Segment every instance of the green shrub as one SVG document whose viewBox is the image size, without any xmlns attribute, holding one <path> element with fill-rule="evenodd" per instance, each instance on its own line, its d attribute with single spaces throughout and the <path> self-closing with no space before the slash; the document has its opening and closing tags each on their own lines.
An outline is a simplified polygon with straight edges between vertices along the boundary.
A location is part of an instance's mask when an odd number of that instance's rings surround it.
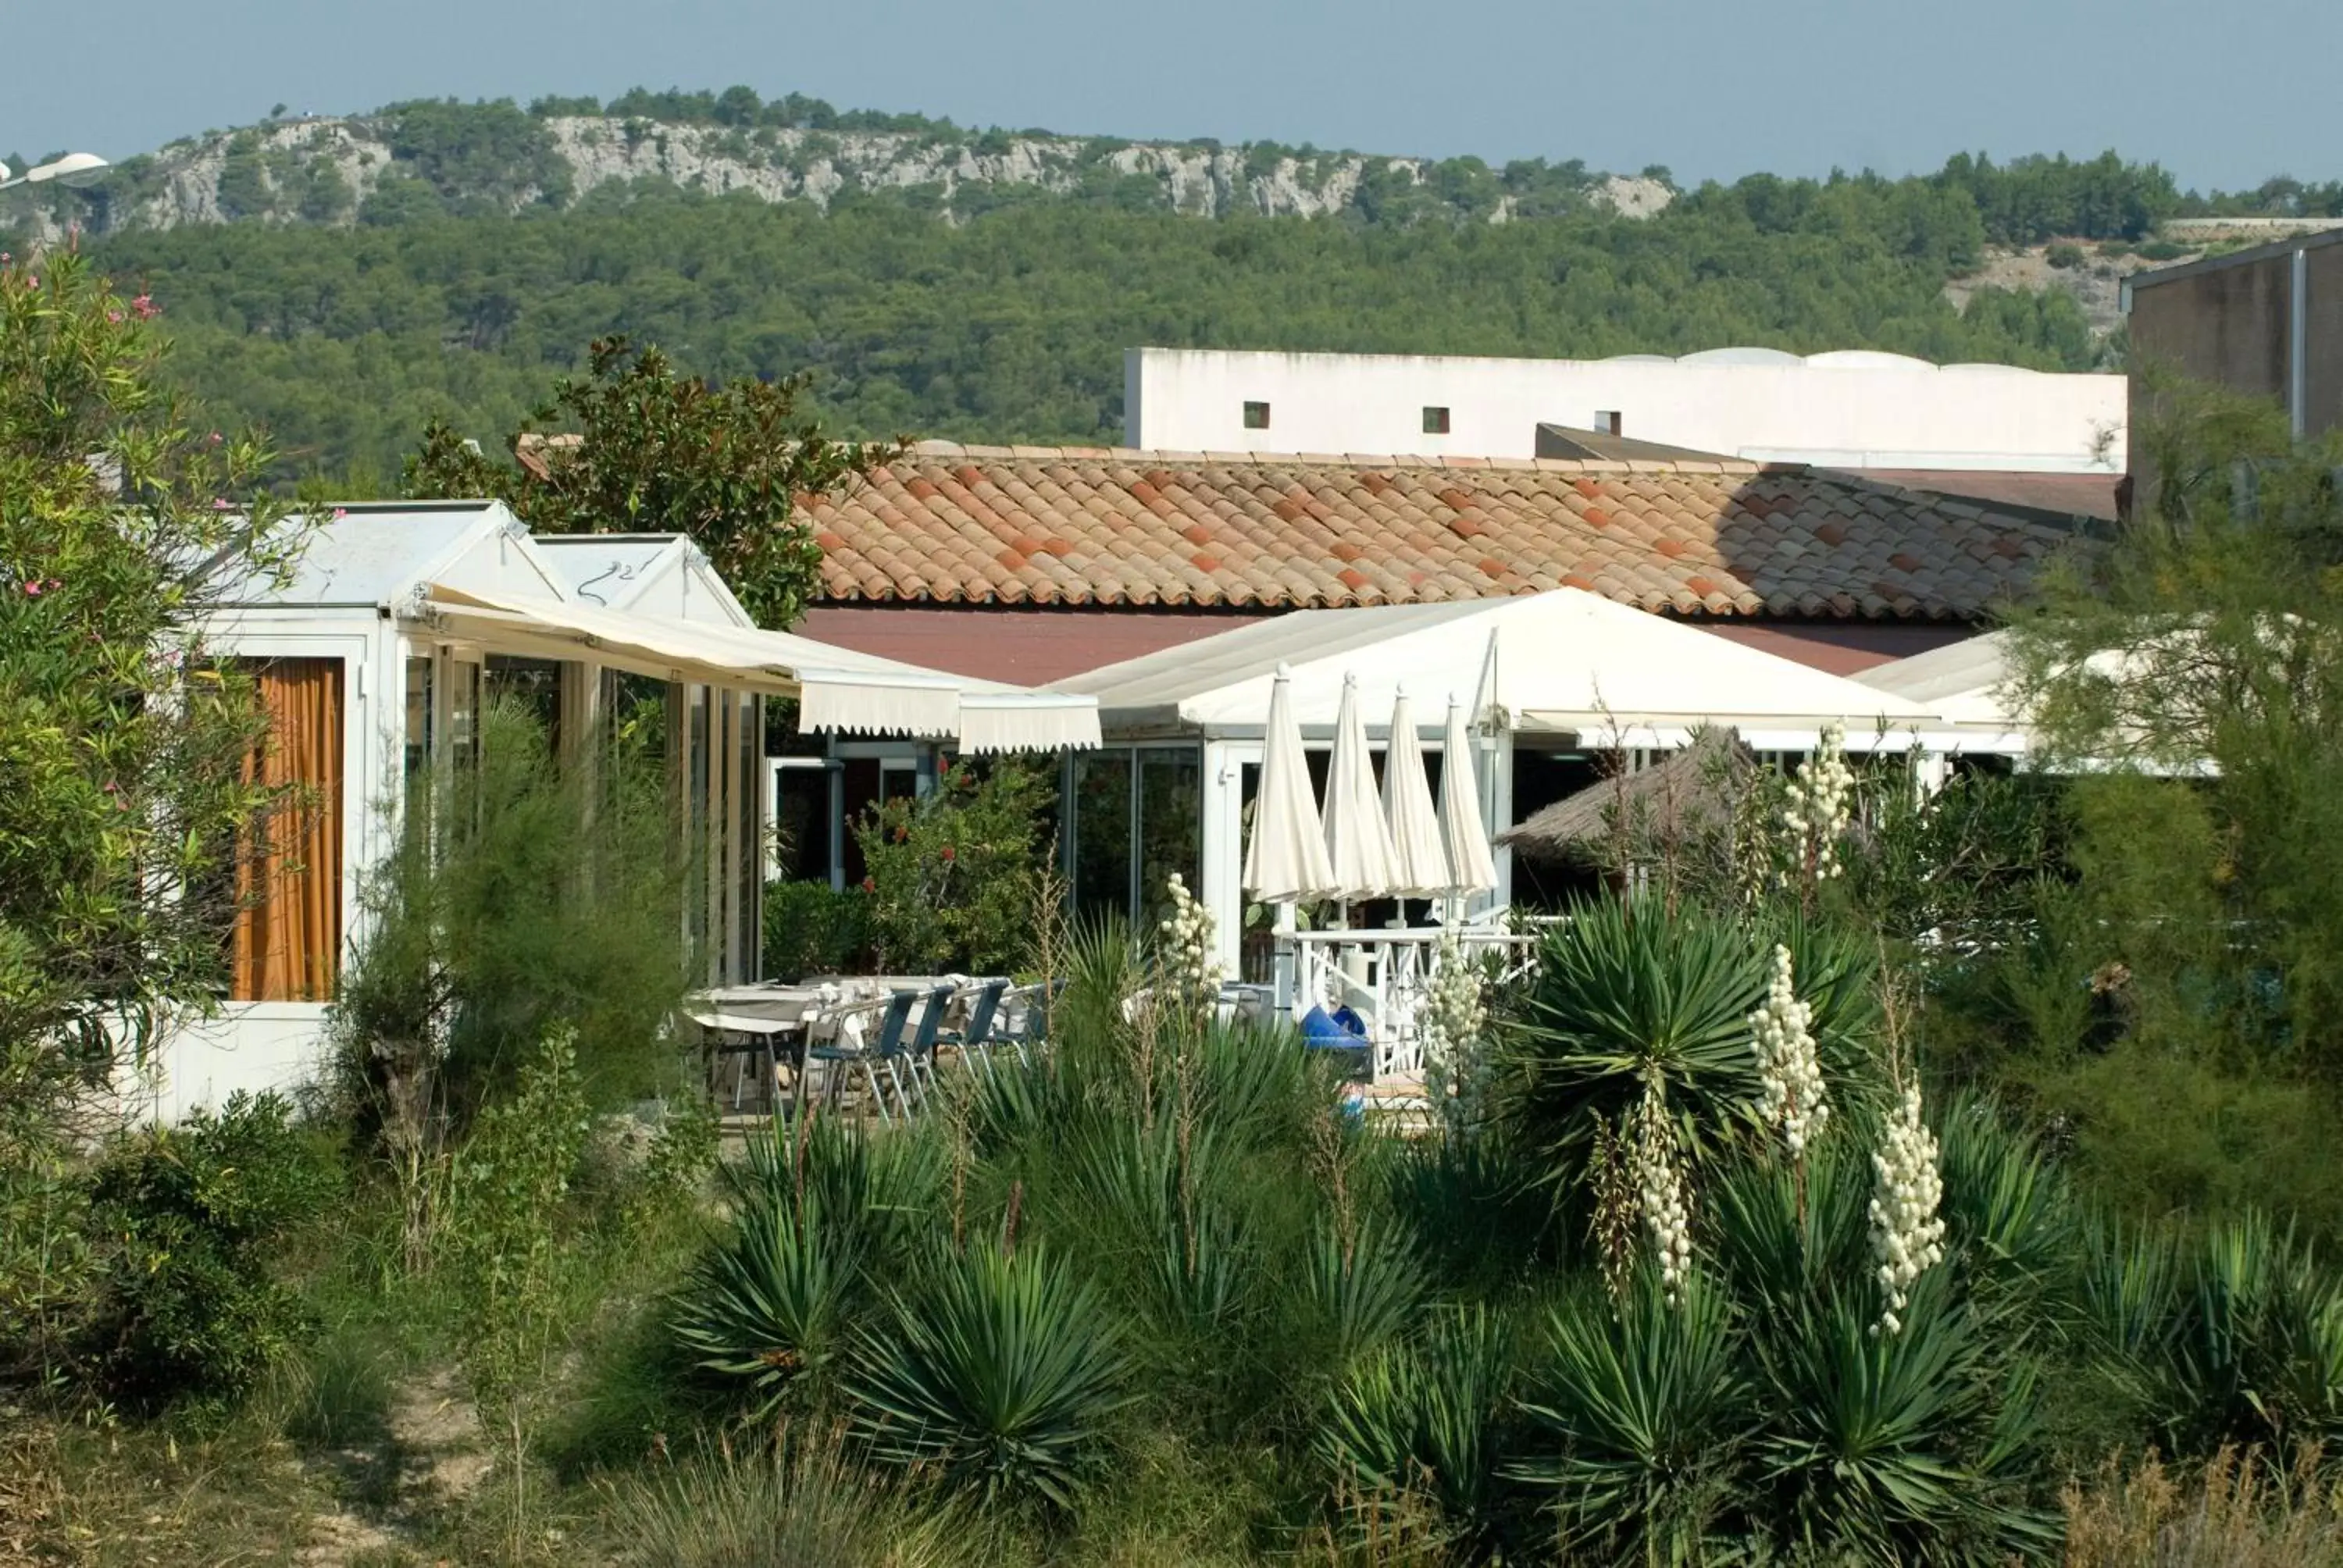
<svg viewBox="0 0 2343 1568">
<path fill-rule="evenodd" d="M 292 1123 L 282 1098 L 238 1094 L 218 1114 L 199 1111 L 180 1126 L 134 1135 L 106 1152 L 94 1173 L 91 1214 L 106 1255 L 88 1355 L 94 1379 L 111 1396 L 147 1409 L 186 1396 L 238 1397 L 299 1340 L 309 1325 L 298 1299 L 278 1276 L 288 1246 L 304 1223 L 319 1213 L 334 1191 L 331 1170 L 311 1140 Z"/>
<path fill-rule="evenodd" d="M 675 849 L 663 770 L 614 745 L 591 770 L 558 767 L 546 729 L 518 701 L 495 700 L 483 715 L 478 766 L 448 772 L 421 799 L 410 799 L 394 850 L 361 890 L 367 932 L 344 978 L 335 1013 L 347 1086 L 361 1125 L 383 1125 L 395 1150 L 422 1142 L 436 1116 L 459 1129 L 479 1107 L 513 1086 L 518 1070 L 555 1030 L 569 1032 L 581 1087 L 595 1110 L 628 1103 L 668 1086 L 681 1063 L 664 1030 L 689 987 L 693 956 L 680 939 L 689 875 Z"/>
<path fill-rule="evenodd" d="M 2063 242 L 2048 246 L 2046 256 L 2046 262 L 2053 269 L 2070 270 L 2078 268 L 2085 265 L 2087 257 L 2082 246 L 2069 242 Z"/>
<path fill-rule="evenodd" d="M 1497 1546 L 1515 1523 L 1503 1458 L 1513 1450 L 1514 1364 L 1509 1328 L 1503 1319 L 1477 1304 L 1437 1314 L 1418 1339 L 1381 1352 L 1353 1370 L 1336 1392 L 1315 1440 L 1321 1459 L 1339 1479 L 1365 1495 L 1428 1500 L 1468 1553 L 1477 1556 Z"/>
<path fill-rule="evenodd" d="M 1131 1399 L 1125 1386 L 1127 1365 L 1115 1328 L 1095 1296 L 1058 1256 L 1030 1241 L 1013 1251 L 983 1245 L 937 1259 L 909 1289 L 893 1296 L 893 1312 L 863 1333 L 846 1392 L 857 1432 L 876 1456 L 891 1463 L 929 1468 L 946 1484 L 994 1499 L 1069 1507 L 1106 1459 L 1111 1422 Z"/>
<path fill-rule="evenodd" d="M 891 800 L 874 808 L 855 831 L 869 873 L 864 884 L 869 933 L 877 963 L 890 972 L 1009 973 L 1023 965 L 1044 855 L 1042 819 L 1053 787 L 1050 775 L 1032 764 L 1005 758 L 980 770 L 966 763 L 944 769 L 930 793 L 911 800 Z"/>
<path fill-rule="evenodd" d="M 2159 263 L 2174 261 L 2190 254 L 2189 247 L 2175 242 L 2165 240 L 2155 240 L 2138 246 L 2137 254 L 2145 260 Z"/>
<path fill-rule="evenodd" d="M 820 882 L 777 880 L 766 884 L 763 911 L 763 975 L 765 979 L 792 980 L 813 975 L 849 973 L 861 965 L 870 944 L 868 927 L 868 896 L 858 890 L 840 892 Z"/>
</svg>

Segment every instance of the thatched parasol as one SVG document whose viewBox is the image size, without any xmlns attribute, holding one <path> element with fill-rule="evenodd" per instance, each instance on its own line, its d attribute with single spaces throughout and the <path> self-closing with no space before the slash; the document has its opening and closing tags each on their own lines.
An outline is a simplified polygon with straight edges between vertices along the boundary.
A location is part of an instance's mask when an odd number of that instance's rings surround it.
<svg viewBox="0 0 2343 1568">
<path fill-rule="evenodd" d="M 1730 826 L 1736 800 L 1757 763 L 1732 728 L 1701 729 L 1689 745 L 1644 770 L 1604 779 L 1544 809 L 1498 836 L 1496 842 L 1541 859 L 1584 859 L 1591 849 L 1615 839 L 1622 825 L 1636 833 L 1664 830 L 1671 816 L 1678 831 L 1718 831 Z"/>
</svg>

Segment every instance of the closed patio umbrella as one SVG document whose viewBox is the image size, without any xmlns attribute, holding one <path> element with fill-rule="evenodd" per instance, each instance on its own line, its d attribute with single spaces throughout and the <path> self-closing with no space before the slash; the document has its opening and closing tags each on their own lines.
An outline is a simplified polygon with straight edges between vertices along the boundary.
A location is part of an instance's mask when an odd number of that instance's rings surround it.
<svg viewBox="0 0 2343 1568">
<path fill-rule="evenodd" d="M 1322 821 L 1329 861 L 1340 896 L 1345 902 L 1393 896 L 1399 890 L 1391 836 L 1377 793 L 1355 678 L 1346 677 L 1338 709 L 1329 767 Z"/>
<path fill-rule="evenodd" d="M 1329 897 L 1339 890 L 1330 865 L 1298 725 L 1293 717 L 1289 691 L 1290 671 L 1281 664 L 1272 685 L 1265 729 L 1263 763 L 1243 871 L 1244 890 L 1262 902 L 1288 903 Z"/>
<path fill-rule="evenodd" d="M 1441 829 L 1448 862 L 1448 891 L 1453 897 L 1493 890 L 1498 885 L 1493 859 L 1481 815 L 1473 758 L 1473 744 L 1462 707 L 1452 693 L 1446 716 L 1440 812 Z"/>
<path fill-rule="evenodd" d="M 1440 897 L 1449 883 L 1448 860 L 1407 693 L 1403 684 L 1396 689 L 1383 778 L 1383 806 L 1394 853 L 1394 880 L 1397 890 L 1416 897 Z"/>
</svg>

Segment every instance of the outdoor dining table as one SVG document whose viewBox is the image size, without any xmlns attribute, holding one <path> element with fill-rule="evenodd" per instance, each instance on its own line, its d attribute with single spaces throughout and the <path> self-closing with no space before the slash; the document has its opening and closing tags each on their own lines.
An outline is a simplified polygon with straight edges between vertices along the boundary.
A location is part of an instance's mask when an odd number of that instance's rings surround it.
<svg viewBox="0 0 2343 1568">
<path fill-rule="evenodd" d="M 791 1069 L 793 1083 L 802 1085 L 810 1023 L 824 1000 L 820 987 L 762 983 L 716 988 L 696 995 L 684 1010 L 693 1022 L 713 1034 L 743 1036 L 766 1051 L 775 1071 L 785 1059 Z M 769 1082 L 769 1093 L 779 1086 Z"/>
</svg>

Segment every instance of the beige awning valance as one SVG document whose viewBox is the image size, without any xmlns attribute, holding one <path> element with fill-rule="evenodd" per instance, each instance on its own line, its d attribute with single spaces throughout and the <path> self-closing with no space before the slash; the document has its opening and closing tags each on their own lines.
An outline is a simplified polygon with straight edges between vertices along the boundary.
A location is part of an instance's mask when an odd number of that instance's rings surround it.
<svg viewBox="0 0 2343 1568">
<path fill-rule="evenodd" d="M 1100 743 L 1096 699 L 1033 692 L 930 670 L 785 633 L 665 619 L 570 602 L 508 597 L 432 583 L 426 591 L 426 614 L 448 630 L 519 651 L 600 662 L 658 677 L 743 689 L 799 701 L 799 725 L 805 730 L 950 739 L 970 752 L 1095 747 Z"/>
</svg>

